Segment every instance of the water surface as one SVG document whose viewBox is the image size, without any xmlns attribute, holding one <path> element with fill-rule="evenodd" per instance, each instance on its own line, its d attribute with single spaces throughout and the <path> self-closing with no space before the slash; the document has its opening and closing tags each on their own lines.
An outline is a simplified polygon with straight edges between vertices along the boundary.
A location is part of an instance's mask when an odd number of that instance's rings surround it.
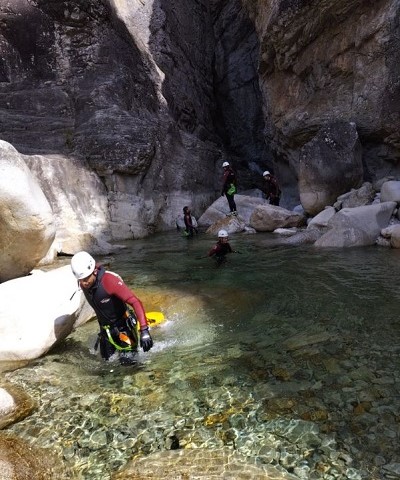
<svg viewBox="0 0 400 480">
<path fill-rule="evenodd" d="M 215 240 L 204 233 L 190 240 L 174 232 L 125 243 L 127 248 L 119 253 L 102 259 L 109 269 L 119 273 L 134 290 L 144 294 L 146 309 L 164 311 L 168 322 L 152 331 L 156 346 L 150 352 L 140 354 L 140 365 L 134 369 L 102 362 L 92 351 L 97 328 L 95 321 L 81 327 L 56 349 L 27 367 L 7 374 L 10 380 L 23 386 L 39 403 L 38 412 L 10 428 L 37 446 L 51 447 L 63 457 L 74 479 L 106 480 L 132 457 L 178 448 L 233 448 L 258 465 L 272 464 L 302 479 L 363 479 L 400 478 L 400 455 L 397 448 L 400 434 L 399 365 L 399 290 L 400 252 L 377 247 L 337 250 L 318 250 L 310 246 L 289 247 L 278 243 L 272 234 L 231 235 L 231 245 L 241 253 L 231 254 L 226 263 L 218 268 L 211 258 L 203 258 Z"/>
</svg>

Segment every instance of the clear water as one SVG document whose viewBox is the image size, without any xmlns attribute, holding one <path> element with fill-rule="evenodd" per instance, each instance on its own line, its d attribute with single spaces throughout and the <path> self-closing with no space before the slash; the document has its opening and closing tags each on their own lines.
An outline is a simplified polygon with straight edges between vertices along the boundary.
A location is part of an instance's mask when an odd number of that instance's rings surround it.
<svg viewBox="0 0 400 480">
<path fill-rule="evenodd" d="M 400 461 L 398 450 L 400 431 L 400 359 L 399 293 L 400 251 L 376 247 L 340 250 L 318 250 L 310 246 L 288 247 L 271 234 L 233 235 L 230 244 L 241 253 L 230 254 L 227 262 L 218 268 L 211 258 L 203 258 L 215 241 L 205 233 L 189 240 L 174 232 L 126 243 L 127 249 L 101 260 L 121 276 L 143 300 L 147 309 L 164 311 L 168 322 L 152 331 L 155 345 L 151 352 L 140 355 L 140 365 L 135 368 L 103 363 L 94 353 L 92 348 L 97 330 L 96 320 L 81 327 L 51 353 L 22 369 L 7 373 L 8 379 L 23 386 L 39 403 L 38 411 L 10 429 L 36 445 L 51 448 L 61 455 L 76 479 L 105 480 L 132 458 L 175 448 L 232 448 L 259 465 L 272 464 L 300 478 L 319 479 L 364 479 L 399 478 L 396 466 Z"/>
</svg>

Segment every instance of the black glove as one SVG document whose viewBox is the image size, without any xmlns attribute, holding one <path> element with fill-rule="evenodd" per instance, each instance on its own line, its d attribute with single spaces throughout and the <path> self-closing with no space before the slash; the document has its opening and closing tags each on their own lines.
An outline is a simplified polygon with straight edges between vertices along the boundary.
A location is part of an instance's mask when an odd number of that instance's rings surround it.
<svg viewBox="0 0 400 480">
<path fill-rule="evenodd" d="M 149 351 L 152 347 L 153 345 L 153 341 L 148 328 L 145 328 L 140 330 L 140 346 L 143 350 L 145 352 Z"/>
</svg>

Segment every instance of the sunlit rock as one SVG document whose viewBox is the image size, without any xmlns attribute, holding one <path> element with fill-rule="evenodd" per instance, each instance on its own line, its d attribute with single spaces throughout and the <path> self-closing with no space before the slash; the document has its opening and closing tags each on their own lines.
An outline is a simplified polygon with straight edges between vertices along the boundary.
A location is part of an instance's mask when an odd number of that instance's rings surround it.
<svg viewBox="0 0 400 480">
<path fill-rule="evenodd" d="M 6 142 L 0 140 L 0 224 L 1 228 L 0 243 L 0 282 L 2 282 L 28 274 L 46 254 L 55 236 L 55 223 L 52 209 L 39 184 L 16 149 Z"/>
<path fill-rule="evenodd" d="M 77 291 L 78 287 L 69 265 L 47 272 L 34 270 L 32 275 L 8 281 L 0 284 L 0 296 L 2 300 L 0 307 L 0 361 L 13 361 L 36 358 L 44 354 L 56 343 L 66 338 L 74 328 L 93 317 L 93 312 L 84 299 L 81 291 Z M 24 292 L 24 304 L 20 303 L 21 291 Z"/>
<path fill-rule="evenodd" d="M 21 420 L 32 413 L 37 406 L 36 401 L 25 392 L 14 384 L 8 383 L 4 383 L 0 389 L 0 429 L 3 429 L 16 422 Z"/>
<path fill-rule="evenodd" d="M 99 176 L 87 166 L 85 161 L 70 156 L 52 154 L 54 155 L 24 155 L 23 158 L 40 185 L 42 190 L 51 203 L 56 230 L 54 241 L 48 253 L 48 262 L 53 261 L 57 253 L 73 254 L 81 250 L 87 250 L 95 254 L 106 254 L 116 250 L 118 246 L 108 243 L 112 238 L 109 225 L 110 219 L 107 194 L 106 190 Z"/>
<path fill-rule="evenodd" d="M 54 452 L 47 449 L 42 449 L 35 447 L 14 435 L 6 432 L 0 432 L 0 454 L 1 476 L 2 480 L 33 479 L 51 480 L 55 479 L 62 480 L 70 478 L 62 464 L 61 460 L 56 456 Z"/>
</svg>

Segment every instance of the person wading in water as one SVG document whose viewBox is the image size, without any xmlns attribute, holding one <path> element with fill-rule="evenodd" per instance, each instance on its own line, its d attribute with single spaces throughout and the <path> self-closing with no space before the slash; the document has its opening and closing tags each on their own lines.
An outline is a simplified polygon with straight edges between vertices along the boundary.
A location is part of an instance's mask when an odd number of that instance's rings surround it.
<svg viewBox="0 0 400 480">
<path fill-rule="evenodd" d="M 226 261 L 226 255 L 229 253 L 240 253 L 234 250 L 233 250 L 229 242 L 229 238 L 227 230 L 221 229 L 218 233 L 218 242 L 212 247 L 208 253 L 208 257 L 214 257 L 218 265 Z"/>
<path fill-rule="evenodd" d="M 95 260 L 89 253 L 82 251 L 74 255 L 71 260 L 71 269 L 88 302 L 95 311 L 100 328 L 95 349 L 100 345 L 100 353 L 103 359 L 108 361 L 118 351 L 121 365 L 132 365 L 137 363 L 137 355 L 138 343 L 145 353 L 153 347 L 153 341 L 149 331 L 149 327 L 142 303 L 117 274 L 106 270 L 102 265 L 96 264 Z M 137 331 L 137 321 L 140 329 L 139 338 Z M 128 304 L 133 310 L 128 309 Z"/>
</svg>

